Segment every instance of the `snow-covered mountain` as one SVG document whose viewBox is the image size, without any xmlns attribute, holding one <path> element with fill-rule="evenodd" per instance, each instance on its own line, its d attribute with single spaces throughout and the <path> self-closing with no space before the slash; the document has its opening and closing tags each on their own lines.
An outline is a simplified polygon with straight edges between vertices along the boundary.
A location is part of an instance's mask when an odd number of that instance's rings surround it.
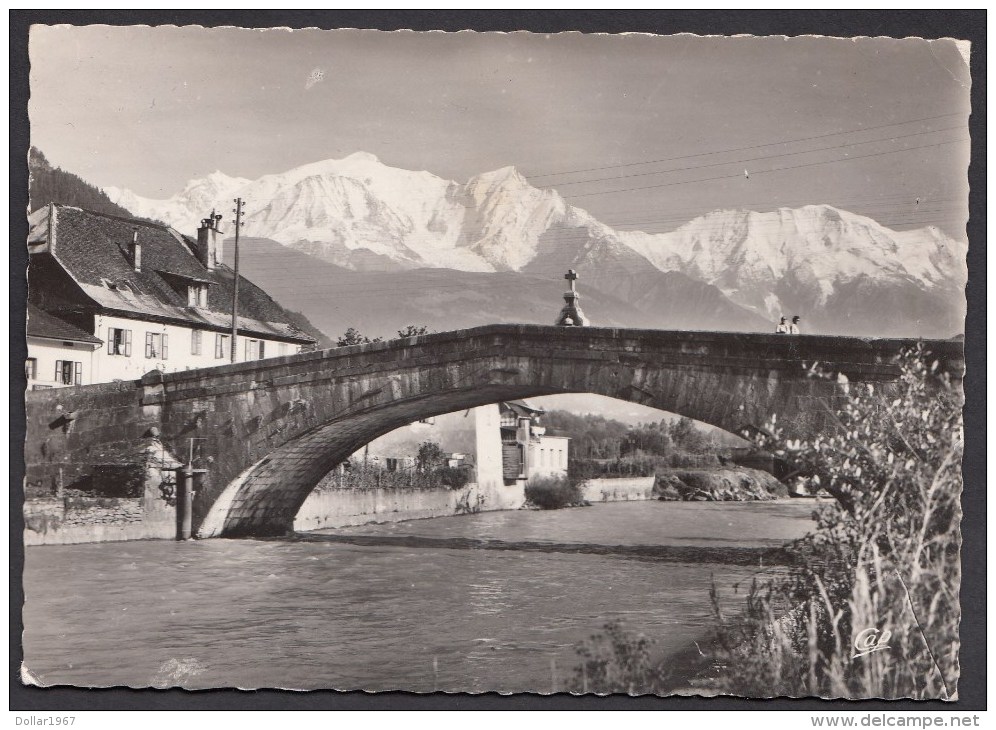
<svg viewBox="0 0 996 730">
<path fill-rule="evenodd" d="M 232 199 L 234 192 L 249 184 L 250 180 L 243 178 L 231 177 L 219 171 L 215 171 L 203 178 L 190 180 L 180 193 L 167 200 L 157 200 L 140 197 L 130 191 L 112 187 L 103 189 L 108 197 L 137 216 L 162 220 L 169 223 L 180 230 L 191 231 L 196 229 L 201 219 L 207 217 L 212 208 Z M 219 209 L 227 211 L 227 207 Z"/>
<path fill-rule="evenodd" d="M 712 284 L 741 306 L 775 317 L 783 313 L 821 313 L 844 292 L 853 291 L 856 286 L 902 291 L 917 301 L 934 298 L 942 309 L 962 297 L 967 276 L 965 244 L 949 237 L 935 227 L 900 232 L 888 229 L 871 219 L 824 205 L 811 205 L 796 209 L 783 208 L 763 213 L 739 210 L 715 211 L 687 223 L 675 231 L 662 235 L 634 234 L 626 242 L 663 271 L 681 271 L 692 278 Z M 880 309 L 869 309 L 866 314 L 874 321 L 884 314 Z M 867 331 L 874 332 L 877 325 L 871 324 Z"/>
<path fill-rule="evenodd" d="M 896 232 L 871 219 L 824 205 L 772 211 L 718 210 L 690 221 L 675 231 L 661 234 L 614 230 L 563 199 L 556 191 L 535 188 L 511 166 L 481 174 L 462 184 L 424 172 L 391 168 L 365 152 L 340 160 L 325 160 L 254 180 L 230 177 L 218 172 L 188 183 L 184 190 L 167 200 L 144 199 L 126 190 L 106 189 L 110 199 L 136 214 L 165 221 L 190 235 L 214 207 L 227 214 L 236 195 L 247 200 L 244 234 L 273 241 L 357 272 L 441 267 L 468 272 L 515 272 L 554 277 L 570 266 L 582 272 L 583 282 L 665 314 L 675 303 L 673 291 L 681 290 L 717 313 L 727 309 L 717 298 L 768 322 L 783 314 L 802 314 L 809 331 L 947 336 L 963 331 L 966 245 L 933 228 Z"/>
</svg>

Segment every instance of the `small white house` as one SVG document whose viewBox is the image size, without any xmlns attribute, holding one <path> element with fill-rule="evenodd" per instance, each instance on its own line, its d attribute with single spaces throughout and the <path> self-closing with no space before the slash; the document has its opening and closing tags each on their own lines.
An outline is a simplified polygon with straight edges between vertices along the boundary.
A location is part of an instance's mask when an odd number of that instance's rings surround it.
<svg viewBox="0 0 996 730">
<path fill-rule="evenodd" d="M 231 363 L 234 272 L 221 262 L 223 241 L 218 215 L 204 219 L 195 241 L 162 224 L 98 213 L 73 207 L 51 204 L 31 214 L 28 244 L 29 254 L 28 375 L 31 388 L 137 379 L 151 370 L 167 372 Z M 315 340 L 295 326 L 287 312 L 258 287 L 240 275 L 238 283 L 238 325 L 235 362 L 299 353 Z"/>
<path fill-rule="evenodd" d="M 56 387 L 93 383 L 95 351 L 104 343 L 93 335 L 29 304 L 26 332 L 29 355 L 25 363 L 25 373 L 29 389 L 37 390 Z"/>
</svg>

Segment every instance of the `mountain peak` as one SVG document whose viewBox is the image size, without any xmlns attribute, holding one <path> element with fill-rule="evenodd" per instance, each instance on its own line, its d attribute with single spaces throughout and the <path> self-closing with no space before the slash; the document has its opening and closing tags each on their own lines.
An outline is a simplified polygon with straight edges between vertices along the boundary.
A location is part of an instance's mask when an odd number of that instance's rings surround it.
<svg viewBox="0 0 996 730">
<path fill-rule="evenodd" d="M 374 154 L 362 151 L 357 151 L 340 160 L 343 162 L 355 162 L 376 163 L 380 163 L 379 158 Z"/>
<path fill-rule="evenodd" d="M 196 189 L 207 188 L 219 191 L 227 191 L 246 184 L 250 182 L 248 179 L 230 176 L 220 170 L 216 170 L 203 177 L 193 178 L 187 182 L 184 189 L 186 191 L 191 191 Z"/>
<path fill-rule="evenodd" d="M 509 183 L 513 183 L 517 185 L 530 185 L 525 177 L 519 172 L 515 166 L 506 166 L 492 171 L 486 172 L 473 177 L 470 182 L 472 183 L 476 181 L 492 185 L 501 185 Z"/>
</svg>

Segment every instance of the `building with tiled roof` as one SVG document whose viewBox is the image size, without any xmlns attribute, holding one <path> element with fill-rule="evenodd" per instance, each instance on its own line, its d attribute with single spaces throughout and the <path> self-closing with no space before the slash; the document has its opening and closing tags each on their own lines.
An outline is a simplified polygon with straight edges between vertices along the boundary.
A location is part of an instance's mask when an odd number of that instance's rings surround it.
<svg viewBox="0 0 996 730">
<path fill-rule="evenodd" d="M 56 382 L 51 384 L 80 384 L 137 378 L 151 370 L 172 371 L 230 363 L 235 273 L 222 262 L 223 244 L 218 215 L 204 219 L 195 241 L 164 225 L 92 212 L 74 207 L 51 204 L 31 214 L 29 221 L 29 299 L 38 327 L 54 333 L 61 324 L 94 339 L 89 345 L 99 344 L 89 363 L 74 359 L 72 383 Z M 296 327 L 285 310 L 258 287 L 240 275 L 238 286 L 238 334 L 236 362 L 292 354 L 314 344 L 314 339 Z M 48 374 L 39 359 L 35 382 L 42 387 Z M 29 357 L 34 355 L 29 338 Z"/>
<path fill-rule="evenodd" d="M 499 402 L 499 426 L 502 445 L 502 468 L 504 480 L 508 484 L 544 476 L 563 476 L 567 474 L 570 438 L 546 435 L 546 430 L 539 421 L 545 410 L 533 406 L 525 400 Z"/>
</svg>

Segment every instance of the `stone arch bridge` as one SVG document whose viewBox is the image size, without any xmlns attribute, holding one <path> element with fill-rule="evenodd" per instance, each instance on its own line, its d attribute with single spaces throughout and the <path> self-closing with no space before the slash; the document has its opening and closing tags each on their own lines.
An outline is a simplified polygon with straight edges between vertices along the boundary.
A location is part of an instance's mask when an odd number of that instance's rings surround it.
<svg viewBox="0 0 996 730">
<path fill-rule="evenodd" d="M 170 453 L 185 457 L 189 438 L 199 439 L 199 466 L 207 469 L 193 504 L 193 529 L 199 537 L 277 535 L 290 531 L 296 512 L 317 483 L 337 464 L 376 437 L 419 419 L 505 400 L 561 393 L 594 393 L 658 408 L 735 432 L 765 423 L 773 413 L 804 431 L 817 429 L 841 387 L 837 381 L 810 377 L 814 362 L 855 382 L 889 383 L 899 374 L 894 358 L 913 340 L 871 340 L 841 337 L 508 325 L 490 326 L 168 374 L 150 372 L 142 380 L 27 393 L 26 478 L 60 464 L 85 464 L 108 445 L 159 439 Z M 964 368 L 961 341 L 930 341 L 926 347 L 954 373 Z"/>
</svg>

